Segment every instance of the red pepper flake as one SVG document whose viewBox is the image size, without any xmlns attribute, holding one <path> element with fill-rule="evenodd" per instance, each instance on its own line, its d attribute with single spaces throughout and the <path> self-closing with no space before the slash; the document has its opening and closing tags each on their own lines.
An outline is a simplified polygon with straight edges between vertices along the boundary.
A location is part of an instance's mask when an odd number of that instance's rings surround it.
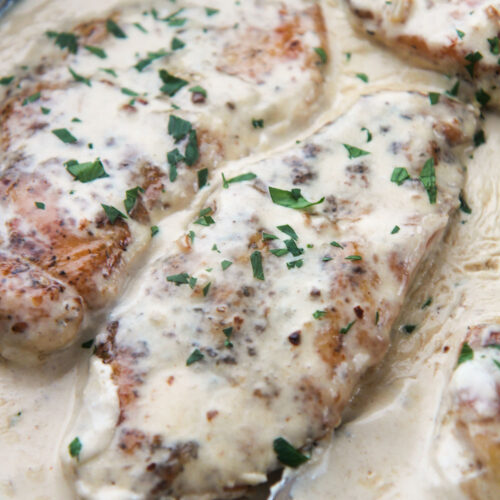
<svg viewBox="0 0 500 500">
<path fill-rule="evenodd" d="M 288 340 L 289 340 L 291 344 L 296 346 L 300 345 L 301 341 L 301 331 L 299 330 L 294 332 L 288 336 Z"/>
</svg>

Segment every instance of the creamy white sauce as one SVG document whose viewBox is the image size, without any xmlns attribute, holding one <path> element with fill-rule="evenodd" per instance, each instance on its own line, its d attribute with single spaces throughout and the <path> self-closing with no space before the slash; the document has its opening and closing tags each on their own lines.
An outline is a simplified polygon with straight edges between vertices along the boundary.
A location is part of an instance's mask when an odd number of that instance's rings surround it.
<svg viewBox="0 0 500 500">
<path fill-rule="evenodd" d="M 462 498 L 458 485 L 440 473 L 433 456 L 435 426 L 443 391 L 446 387 L 468 324 L 498 321 L 497 298 L 500 292 L 496 269 L 500 246 L 500 227 L 497 223 L 500 177 L 496 164 L 500 151 L 500 119 L 489 113 L 484 126 L 488 143 L 478 149 L 469 164 L 465 195 L 474 212 L 469 216 L 458 214 L 436 260 L 429 263 L 429 272 L 409 298 L 400 324 L 417 323 L 419 327 L 410 337 L 395 330 L 393 346 L 385 363 L 366 383 L 345 417 L 346 422 L 336 433 L 324 456 L 314 453 L 318 464 L 303 470 L 302 479 L 295 483 L 292 493 L 293 499 L 330 498 L 333 491 L 338 498 L 409 498 L 432 499 L 441 496 Z M 41 367 L 26 369 L 4 361 L 0 365 L 0 494 L 6 498 L 67 500 L 75 495 L 63 476 L 58 453 L 75 402 L 86 382 L 88 354 L 77 348 L 56 356 Z M 390 53 L 355 36 L 346 21 L 337 0 L 325 3 L 336 81 L 331 93 L 332 103 L 319 120 L 322 124 L 344 112 L 361 94 L 384 88 L 434 90 L 448 89 L 449 81 L 444 77 L 428 71 L 414 69 Z M 73 24 L 75 10 L 84 18 L 112 8 L 113 1 L 74 2 L 75 9 L 70 8 L 70 2 L 48 1 L 42 2 L 23 1 L 0 24 L 0 75 L 10 74 L 12 64 L 30 57 L 31 49 L 36 56 L 36 40 L 40 33 L 64 22 Z M 178 214 L 175 220 L 169 219 L 170 235 L 161 231 L 149 255 L 154 256 L 175 234 L 181 237 L 185 223 L 200 207 L 195 207 L 191 212 Z M 435 299 L 432 305 L 422 312 L 421 305 L 429 295 Z M 355 76 L 360 71 L 370 76 L 368 85 Z M 451 348 L 446 354 L 441 352 L 444 343 Z M 104 398 L 95 405 L 107 404 Z"/>
</svg>

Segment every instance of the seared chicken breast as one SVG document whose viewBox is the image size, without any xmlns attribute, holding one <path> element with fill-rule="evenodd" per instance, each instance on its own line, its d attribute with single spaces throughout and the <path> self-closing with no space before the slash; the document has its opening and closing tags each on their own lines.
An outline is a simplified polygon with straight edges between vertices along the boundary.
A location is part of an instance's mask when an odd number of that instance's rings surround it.
<svg viewBox="0 0 500 500">
<path fill-rule="evenodd" d="M 396 0 L 389 2 L 382 0 L 346 0 L 356 26 L 368 36 L 381 42 L 406 56 L 415 56 L 421 63 L 448 74 L 458 76 L 463 82 L 451 81 L 447 94 L 474 99 L 482 106 L 491 105 L 498 107 L 500 103 L 500 48 L 499 44 L 500 26 L 500 5 L 490 0 Z"/>
<path fill-rule="evenodd" d="M 202 2 L 157 3 L 156 7 L 145 11 L 140 3 L 72 27 L 62 26 L 39 41 L 46 48 L 35 66 L 23 66 L 2 88 L 0 136 L 0 247 L 19 265 L 64 287 L 64 293 L 43 298 L 44 288 L 35 287 L 43 299 L 23 309 L 16 307 L 14 321 L 11 300 L 0 299 L 2 350 L 4 356 L 21 360 L 24 351 L 36 356 L 64 347 L 76 338 L 85 311 L 98 311 L 113 303 L 138 257 L 146 250 L 161 218 L 191 204 L 194 195 L 217 178 L 216 170 L 223 162 L 267 149 L 287 137 L 290 131 L 309 124 L 319 110 L 328 60 L 325 28 L 320 7 L 314 2 L 295 0 L 287 3 L 254 1 L 240 4 L 219 1 L 206 8 Z M 0 283 L 0 297 L 7 293 L 27 297 L 20 277 L 6 270 Z M 61 324 L 61 313 L 70 295 L 79 305 Z M 62 336 L 56 332 L 71 318 L 71 325 Z M 47 319 L 42 330 L 37 320 L 41 316 Z M 17 347 L 7 351 L 7 344 Z"/>
<path fill-rule="evenodd" d="M 268 473 L 285 465 L 296 466 L 307 460 L 316 442 L 340 423 L 341 415 L 363 373 L 382 359 L 389 345 L 389 333 L 420 263 L 438 246 L 451 212 L 457 208 L 464 175 L 464 155 L 476 130 L 475 112 L 460 103 L 445 98 L 432 106 L 427 96 L 416 93 L 385 92 L 361 98 L 347 113 L 289 149 L 259 162 L 227 165 L 209 190 L 199 195 L 196 210 L 174 250 L 147 265 L 130 293 L 113 312 L 106 329 L 98 335 L 87 388 L 62 451 L 63 460 L 75 478 L 78 495 L 88 499 L 236 498 L 249 487 L 266 481 Z"/>
</svg>

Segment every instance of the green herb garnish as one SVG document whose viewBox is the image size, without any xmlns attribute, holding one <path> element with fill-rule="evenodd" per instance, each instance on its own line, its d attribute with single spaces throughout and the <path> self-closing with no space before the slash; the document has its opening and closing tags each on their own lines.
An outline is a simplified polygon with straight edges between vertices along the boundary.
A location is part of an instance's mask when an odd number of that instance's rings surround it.
<svg viewBox="0 0 500 500">
<path fill-rule="evenodd" d="M 190 355 L 186 361 L 186 365 L 189 366 L 195 363 L 200 361 L 204 358 L 204 354 L 198 349 L 195 349 Z"/>
<path fill-rule="evenodd" d="M 308 461 L 309 457 L 305 456 L 282 437 L 277 437 L 273 442 L 273 448 L 276 454 L 279 461 L 283 464 L 287 466 L 295 468 Z"/>
<path fill-rule="evenodd" d="M 100 159 L 97 159 L 93 162 L 79 163 L 75 160 L 69 160 L 64 164 L 71 175 L 77 180 L 83 183 L 90 182 L 99 178 L 109 177 L 109 175 L 105 172 L 104 167 Z"/>
<path fill-rule="evenodd" d="M 103 204 L 101 204 L 102 208 L 103 208 L 108 219 L 111 224 L 114 224 L 115 222 L 118 218 L 127 219 L 127 216 L 117 209 L 115 207 Z"/>
<path fill-rule="evenodd" d="M 474 351 L 473 350 L 467 342 L 465 342 L 462 346 L 457 363 L 457 365 L 459 365 L 467 361 L 472 360 L 473 360 L 474 355 Z"/>
<path fill-rule="evenodd" d="M 62 141 L 62 142 L 71 144 L 77 142 L 77 139 L 65 128 L 61 129 L 56 129 L 52 130 L 52 133 Z"/>
<path fill-rule="evenodd" d="M 261 280 L 265 280 L 263 268 L 262 263 L 262 257 L 261 252 L 257 250 L 252 253 L 250 257 L 251 264 L 254 278 Z"/>
<path fill-rule="evenodd" d="M 370 153 L 359 148 L 347 144 L 343 144 L 343 145 L 346 149 L 348 153 L 349 159 L 352 159 L 371 154 Z"/>
<path fill-rule="evenodd" d="M 273 187 L 269 187 L 269 191 L 271 198 L 274 203 L 288 208 L 299 209 L 303 209 L 319 204 L 323 202 L 325 198 L 323 197 L 318 201 L 314 202 L 310 202 L 303 197 L 300 189 L 293 189 L 290 191 L 283 190 Z"/>
<path fill-rule="evenodd" d="M 437 193 L 436 178 L 433 158 L 429 158 L 424 165 L 420 174 L 419 178 L 422 183 L 428 194 L 429 200 L 431 204 L 436 204 Z"/>
</svg>

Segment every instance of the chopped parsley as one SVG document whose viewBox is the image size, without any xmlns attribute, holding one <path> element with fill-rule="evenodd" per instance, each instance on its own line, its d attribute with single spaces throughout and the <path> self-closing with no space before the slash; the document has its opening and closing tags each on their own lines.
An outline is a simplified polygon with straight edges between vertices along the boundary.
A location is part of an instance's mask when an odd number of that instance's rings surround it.
<svg viewBox="0 0 500 500">
<path fill-rule="evenodd" d="M 282 437 L 277 437 L 273 442 L 273 448 L 276 454 L 279 461 L 284 465 L 295 468 L 308 461 L 309 457 L 305 456 Z"/>
<path fill-rule="evenodd" d="M 151 237 L 153 237 L 157 234 L 159 233 L 159 227 L 155 225 L 153 226 L 151 226 Z"/>
<path fill-rule="evenodd" d="M 22 105 L 23 106 L 27 105 L 27 104 L 35 102 L 40 99 L 41 95 L 40 91 L 35 93 L 29 96 L 23 100 Z"/>
<path fill-rule="evenodd" d="M 218 13 L 219 13 L 219 9 L 207 7 L 205 9 L 206 15 L 210 17 Z"/>
<path fill-rule="evenodd" d="M 471 214 L 472 212 L 472 210 L 466 201 L 464 197 L 464 195 L 462 191 L 461 191 L 459 195 L 460 206 L 460 210 L 467 214 Z"/>
<path fill-rule="evenodd" d="M 116 78 L 118 76 L 114 69 L 108 68 L 99 68 L 100 70 L 105 72 Z"/>
<path fill-rule="evenodd" d="M 109 176 L 105 171 L 102 163 L 99 158 L 93 162 L 79 163 L 75 160 L 70 160 L 65 163 L 67 170 L 75 179 L 83 183 L 91 182 L 99 178 L 104 178 Z"/>
<path fill-rule="evenodd" d="M 352 255 L 345 257 L 345 260 L 355 261 L 359 261 L 362 260 L 362 257 L 358 255 Z"/>
<path fill-rule="evenodd" d="M 85 45 L 85 49 L 94 55 L 102 59 L 108 58 L 106 52 L 102 49 L 98 47 L 93 46 Z"/>
<path fill-rule="evenodd" d="M 314 319 L 319 319 L 325 316 L 326 315 L 326 311 L 318 310 L 316 310 L 313 314 Z"/>
<path fill-rule="evenodd" d="M 51 110 L 51 109 L 43 107 L 44 106 L 41 106 L 41 110 L 44 115 L 46 115 L 50 114 Z"/>
<path fill-rule="evenodd" d="M 201 189 L 205 186 L 207 185 L 208 177 L 208 168 L 205 168 L 198 170 L 197 174 L 198 180 L 198 188 Z"/>
<path fill-rule="evenodd" d="M 260 129 L 264 128 L 264 119 L 252 119 L 252 125 L 254 129 L 256 129 L 260 128 Z"/>
<path fill-rule="evenodd" d="M 222 270 L 224 271 L 228 268 L 233 264 L 231 261 L 227 260 L 223 260 L 221 263 Z"/>
<path fill-rule="evenodd" d="M 194 289 L 196 285 L 197 281 L 197 278 L 195 277 L 190 277 L 189 282 L 190 283 L 188 283 L 191 289 Z"/>
<path fill-rule="evenodd" d="M 326 64 L 328 61 L 328 57 L 326 51 L 321 47 L 315 47 L 314 50 L 318 56 L 321 64 Z"/>
<path fill-rule="evenodd" d="M 433 300 L 432 297 L 428 297 L 426 301 L 425 301 L 421 307 L 422 310 L 430 306 L 431 305 Z"/>
<path fill-rule="evenodd" d="M 175 149 L 167 153 L 167 160 L 169 164 L 169 179 L 172 183 L 177 179 L 177 163 L 185 159 L 176 147 Z"/>
<path fill-rule="evenodd" d="M 0 80 L 0 85 L 8 85 L 13 81 L 15 77 L 13 76 L 10 76 L 6 77 L 1 77 Z"/>
<path fill-rule="evenodd" d="M 340 334 L 347 334 L 352 327 L 356 322 L 356 320 L 353 320 L 344 327 L 343 326 L 340 330 Z"/>
<path fill-rule="evenodd" d="M 286 234 L 296 241 L 298 240 L 298 236 L 292 227 L 288 225 L 280 225 L 282 226 L 277 226 L 277 229 L 285 234 Z"/>
<path fill-rule="evenodd" d="M 171 97 L 175 95 L 179 90 L 188 84 L 188 82 L 171 74 L 167 70 L 161 69 L 163 70 L 159 70 L 159 75 L 164 84 L 160 89 L 160 90 Z"/>
<path fill-rule="evenodd" d="M 108 219 L 111 224 L 114 224 L 115 222 L 118 218 L 127 219 L 127 216 L 117 209 L 115 207 L 103 204 L 101 204 L 102 208 L 103 208 Z"/>
<path fill-rule="evenodd" d="M 341 244 L 335 241 L 331 241 L 330 244 L 332 246 L 342 249 L 344 248 Z"/>
<path fill-rule="evenodd" d="M 212 211 L 212 209 L 213 208 L 210 207 L 200 210 L 199 214 L 199 218 L 193 223 L 198 224 L 204 226 L 210 226 L 211 224 L 215 224 L 215 220 L 211 217 Z"/>
<path fill-rule="evenodd" d="M 499 55 L 500 51 L 499 40 L 498 36 L 494 36 L 496 37 L 486 39 L 488 41 L 490 48 L 490 52 L 495 55 Z"/>
<path fill-rule="evenodd" d="M 457 81 L 450 90 L 445 92 L 448 95 L 452 97 L 456 97 L 458 94 L 460 86 L 460 82 L 458 79 Z"/>
<path fill-rule="evenodd" d="M 281 257 L 289 253 L 288 249 L 286 248 L 282 248 L 280 249 L 271 249 L 270 251 L 273 255 L 277 257 Z"/>
<path fill-rule="evenodd" d="M 357 72 L 356 77 L 366 83 L 368 83 L 369 79 L 369 77 L 364 73 L 358 73 Z"/>
<path fill-rule="evenodd" d="M 38 209 L 45 210 L 45 203 L 36 201 L 35 204 L 35 205 Z"/>
<path fill-rule="evenodd" d="M 148 33 L 148 32 L 140 23 L 136 22 L 132 24 L 134 25 L 134 26 L 142 32 L 144 33 Z"/>
<path fill-rule="evenodd" d="M 366 132 L 367 136 L 366 143 L 371 142 L 372 138 L 372 134 L 366 127 L 362 127 L 361 130 Z"/>
<path fill-rule="evenodd" d="M 82 449 L 82 444 L 79 438 L 75 437 L 71 442 L 68 447 L 70 456 L 79 459 L 79 456 Z"/>
<path fill-rule="evenodd" d="M 422 183 L 428 194 L 429 200 L 431 204 L 436 203 L 437 193 L 436 179 L 434 165 L 434 158 L 429 158 L 424 165 L 420 174 L 419 178 Z"/>
<path fill-rule="evenodd" d="M 323 197 L 319 200 L 315 202 L 310 202 L 303 197 L 300 189 L 293 189 L 290 191 L 283 190 L 273 187 L 269 187 L 269 191 L 271 198 L 274 203 L 288 208 L 299 209 L 303 209 L 319 204 L 323 202 L 325 198 Z"/>
<path fill-rule="evenodd" d="M 406 168 L 402 167 L 395 167 L 393 171 L 391 177 L 391 182 L 393 182 L 399 185 L 403 184 L 404 181 L 411 178 Z"/>
<path fill-rule="evenodd" d="M 59 46 L 61 50 L 67 49 L 71 54 L 76 54 L 78 50 L 78 38 L 74 34 L 70 33 L 63 32 L 59 33 L 53 31 L 49 31 L 45 33 L 48 37 L 54 39 L 55 45 Z"/>
<path fill-rule="evenodd" d="M 458 29 L 456 29 L 456 32 L 459 38 L 462 39 L 464 38 L 465 34 L 466 33 Z"/>
<path fill-rule="evenodd" d="M 278 239 L 278 237 L 274 235 L 269 233 L 264 232 L 263 231 L 262 236 L 263 241 L 272 240 Z"/>
<path fill-rule="evenodd" d="M 128 88 L 124 88 L 126 87 L 122 88 L 121 89 L 121 93 L 128 96 L 135 97 L 139 96 L 140 95 L 136 92 Z"/>
<path fill-rule="evenodd" d="M 223 332 L 226 338 L 224 343 L 225 347 L 232 348 L 233 346 L 232 342 L 230 340 L 231 336 L 233 332 L 233 326 L 223 329 Z"/>
<path fill-rule="evenodd" d="M 222 172 L 223 187 L 227 189 L 231 183 L 235 183 L 253 180 L 257 177 L 256 174 L 250 172 L 248 173 L 242 174 L 232 178 L 228 179 L 227 180 Z"/>
<path fill-rule="evenodd" d="M 166 53 L 163 49 L 158 50 L 160 51 L 154 52 L 148 52 L 148 57 L 139 61 L 134 67 L 140 72 L 148 66 L 155 60 L 164 56 L 167 55 L 167 51 Z"/>
<path fill-rule="evenodd" d="M 63 129 L 56 129 L 52 130 L 52 133 L 62 141 L 62 142 L 71 144 L 77 142 L 77 139 L 65 128 L 61 128 Z"/>
<path fill-rule="evenodd" d="M 194 231 L 190 230 L 192 231 L 189 231 L 188 236 L 190 240 L 191 244 L 195 243 L 194 242 L 195 236 L 196 236 L 194 232 Z"/>
<path fill-rule="evenodd" d="M 174 115 L 170 115 L 168 126 L 168 132 L 175 140 L 177 142 L 185 138 L 188 133 L 193 129 L 191 123 L 185 120 Z"/>
<path fill-rule="evenodd" d="M 181 273 L 179 274 L 167 276 L 167 281 L 175 283 L 176 285 L 187 284 L 189 283 L 189 275 L 186 273 Z"/>
<path fill-rule="evenodd" d="M 183 41 L 176 37 L 174 37 L 171 42 L 171 48 L 173 51 L 182 49 L 183 48 L 184 48 L 186 44 Z"/>
<path fill-rule="evenodd" d="M 91 82 L 89 78 L 84 77 L 75 72 L 71 67 L 68 67 L 68 69 L 71 74 L 76 82 L 83 83 L 90 87 L 91 86 Z"/>
<path fill-rule="evenodd" d="M 116 38 L 123 39 L 127 38 L 127 36 L 123 30 L 116 24 L 116 22 L 109 18 L 106 22 L 106 26 L 107 32 L 115 36 Z"/>
<path fill-rule="evenodd" d="M 92 346 L 94 342 L 94 339 L 91 339 L 87 341 L 82 343 L 81 346 L 82 348 L 86 349 L 90 349 Z"/>
<path fill-rule="evenodd" d="M 182 8 L 180 8 L 180 9 L 163 19 L 162 20 L 162 21 L 167 22 L 169 26 L 176 27 L 183 26 L 187 20 L 186 18 L 178 18 L 177 16 L 186 9 Z M 157 14 L 155 17 L 154 8 L 153 10 L 153 15 L 157 20 Z"/>
<path fill-rule="evenodd" d="M 377 326 L 379 322 L 379 316 L 380 318 L 379 311 L 376 311 L 375 316 L 375 326 Z"/>
<path fill-rule="evenodd" d="M 469 63 L 464 66 L 471 77 L 472 78 L 474 78 L 474 71 L 476 63 L 480 61 L 483 57 L 481 53 L 477 51 L 476 52 L 470 53 L 465 56 L 465 58 L 468 62 Z"/>
<path fill-rule="evenodd" d="M 302 255 L 304 253 L 304 249 L 298 247 L 293 239 L 289 239 L 284 241 L 284 243 L 288 251 L 295 257 Z"/>
<path fill-rule="evenodd" d="M 490 100 L 491 98 L 489 94 L 487 93 L 481 88 L 475 94 L 476 100 L 478 101 L 481 106 L 486 106 Z"/>
<path fill-rule="evenodd" d="M 439 101 L 440 97 L 440 93 L 435 92 L 431 92 L 427 95 L 429 95 L 429 98 L 431 105 L 436 105 Z"/>
<path fill-rule="evenodd" d="M 403 325 L 402 329 L 405 333 L 410 334 L 414 332 L 417 326 L 413 324 L 405 324 L 407 325 Z"/>
<path fill-rule="evenodd" d="M 198 349 L 195 349 L 190 355 L 186 361 L 186 366 L 189 366 L 195 363 L 200 361 L 204 358 L 204 354 Z"/>
<path fill-rule="evenodd" d="M 479 131 L 475 133 L 473 140 L 474 140 L 474 146 L 477 147 L 478 147 L 486 142 L 486 140 L 485 135 L 483 130 L 479 130 Z"/>
<path fill-rule="evenodd" d="M 473 350 L 467 342 L 465 342 L 462 346 L 457 363 L 457 365 L 459 365 L 467 361 L 472 360 L 473 360 L 474 355 L 474 351 Z"/>
<path fill-rule="evenodd" d="M 188 143 L 187 143 L 185 151 L 185 156 L 184 160 L 187 165 L 190 166 L 194 165 L 197 161 L 199 157 L 199 153 L 196 130 L 191 130 L 189 133 Z"/>
<path fill-rule="evenodd" d="M 254 278 L 261 280 L 265 280 L 263 268 L 262 263 L 262 255 L 260 251 L 256 250 L 251 254 L 250 259 L 251 264 Z"/>
<path fill-rule="evenodd" d="M 343 144 L 343 145 L 346 149 L 348 153 L 349 159 L 352 159 L 371 154 L 370 153 L 359 148 L 347 144 Z"/>
<path fill-rule="evenodd" d="M 399 232 L 400 231 L 400 227 L 396 225 L 395 225 L 391 232 L 391 234 L 395 234 Z"/>
<path fill-rule="evenodd" d="M 189 92 L 195 93 L 203 95 L 203 97 L 207 98 L 207 93 L 206 89 L 205 89 L 199 85 L 197 85 L 189 89 Z"/>
<path fill-rule="evenodd" d="M 207 296 L 208 293 L 211 285 L 211 282 L 208 282 L 203 289 L 203 296 Z"/>
<path fill-rule="evenodd" d="M 136 202 L 139 192 L 143 193 L 145 192 L 143 188 L 139 186 L 135 187 L 126 191 L 126 197 L 124 201 L 124 204 L 127 214 L 131 214 L 130 213 L 134 206 Z"/>
<path fill-rule="evenodd" d="M 303 259 L 298 259 L 298 260 L 287 262 L 287 268 L 290 269 L 297 268 L 301 268 L 303 265 Z"/>
</svg>

